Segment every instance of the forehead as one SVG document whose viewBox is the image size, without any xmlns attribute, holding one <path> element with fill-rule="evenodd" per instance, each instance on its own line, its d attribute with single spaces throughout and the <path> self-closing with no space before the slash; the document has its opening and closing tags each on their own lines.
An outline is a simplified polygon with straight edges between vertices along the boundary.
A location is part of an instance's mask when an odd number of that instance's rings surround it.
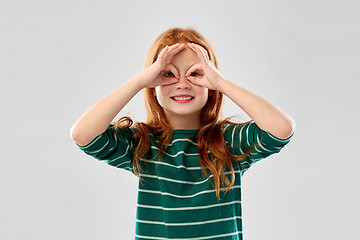
<svg viewBox="0 0 360 240">
<path fill-rule="evenodd" d="M 200 62 L 200 58 L 198 56 L 194 51 L 190 49 L 186 46 L 182 51 L 173 56 L 173 57 L 170 62 L 171 63 L 177 67 L 181 68 L 186 67 L 184 68 L 189 67 L 196 63 L 198 63 Z"/>
</svg>

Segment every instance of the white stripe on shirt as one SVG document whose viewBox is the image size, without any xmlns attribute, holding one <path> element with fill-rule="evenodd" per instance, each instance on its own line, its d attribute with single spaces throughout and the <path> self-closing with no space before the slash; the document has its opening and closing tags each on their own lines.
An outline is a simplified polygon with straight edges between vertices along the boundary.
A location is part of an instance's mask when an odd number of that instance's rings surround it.
<svg viewBox="0 0 360 240">
<path fill-rule="evenodd" d="M 88 154 L 93 154 L 97 153 L 101 151 L 105 148 L 106 148 L 109 143 L 109 138 L 106 143 L 105 143 L 101 149 L 95 151 L 89 152 L 86 153 Z"/>
<path fill-rule="evenodd" d="M 148 162 L 150 163 L 163 165 L 175 168 L 183 168 L 187 170 L 200 170 L 203 168 L 199 167 L 187 167 L 183 165 L 178 165 L 180 166 L 170 164 L 165 162 L 159 161 L 149 160 L 145 159 L 141 159 L 141 161 Z"/>
<path fill-rule="evenodd" d="M 178 152 L 174 155 L 168 154 L 170 153 L 165 152 L 165 154 L 171 157 L 176 157 L 180 154 L 182 154 L 186 156 L 199 156 L 199 153 L 187 153 L 184 151 L 180 151 Z M 153 146 L 151 146 L 152 149 L 159 150 L 157 147 Z"/>
<path fill-rule="evenodd" d="M 139 192 L 149 193 L 154 194 L 165 195 L 177 198 L 190 198 L 194 197 L 198 195 L 214 192 L 216 191 L 215 189 L 207 190 L 195 193 L 196 194 L 190 195 L 184 195 L 186 196 L 181 195 L 171 194 L 172 193 L 158 191 L 142 189 L 138 189 Z M 232 189 L 241 188 L 241 186 L 240 185 L 236 185 L 229 189 L 231 190 Z M 226 188 L 222 188 L 219 190 L 226 190 Z"/>
<path fill-rule="evenodd" d="M 197 146 L 197 143 L 196 143 L 190 139 L 176 139 L 172 141 L 171 140 L 171 144 L 170 142 L 167 146 L 171 146 L 176 142 L 185 142 L 183 141 L 189 142 L 196 146 Z M 160 142 L 157 140 L 156 141 L 154 137 L 153 137 L 155 142 L 158 143 Z"/>
<path fill-rule="evenodd" d="M 148 224 L 162 225 L 169 226 L 183 226 L 200 225 L 212 223 L 227 221 L 229 221 L 237 219 L 241 219 L 241 216 L 236 216 L 234 217 L 226 218 L 222 218 L 211 220 L 195 222 L 176 223 L 168 223 L 155 221 L 141 220 L 137 219 L 136 222 Z"/>
<path fill-rule="evenodd" d="M 196 182 L 186 181 L 180 180 L 169 178 L 161 177 L 157 175 L 140 174 L 140 177 L 156 178 L 157 179 L 166 181 L 170 182 L 174 182 L 184 184 L 189 184 L 196 185 L 204 183 L 209 180 L 209 179 L 213 177 L 213 175 L 211 175 L 207 178 L 204 180 Z M 231 171 L 223 173 L 226 175 L 232 174 L 232 172 Z M 235 170 L 234 173 L 240 173 L 240 170 Z"/>
<path fill-rule="evenodd" d="M 237 235 L 242 233 L 242 231 L 238 231 L 236 232 L 223 234 L 208 236 L 201 237 L 189 238 L 167 238 L 157 237 L 147 236 L 139 235 L 135 234 L 136 237 L 141 238 L 149 239 L 162 240 L 199 240 L 212 239 L 216 239 L 220 237 L 223 237 Z"/>
<path fill-rule="evenodd" d="M 184 207 L 166 208 L 161 206 L 145 205 L 141 204 L 137 204 L 138 207 L 156 209 L 160 209 L 166 211 L 177 211 L 192 210 L 207 209 L 216 207 L 229 205 L 236 204 L 241 204 L 241 201 L 231 201 L 233 202 L 229 202 L 217 204 L 208 205 L 204 206 L 188 207 Z"/>
</svg>

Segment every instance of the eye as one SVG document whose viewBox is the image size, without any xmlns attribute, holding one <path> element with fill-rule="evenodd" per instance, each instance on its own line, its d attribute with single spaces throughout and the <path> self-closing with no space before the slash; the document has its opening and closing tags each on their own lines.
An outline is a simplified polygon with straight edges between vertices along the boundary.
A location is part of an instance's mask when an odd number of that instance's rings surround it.
<svg viewBox="0 0 360 240">
<path fill-rule="evenodd" d="M 200 74 L 195 72 L 194 72 L 189 75 L 195 77 L 200 76 Z"/>
<path fill-rule="evenodd" d="M 164 76 L 170 78 L 171 77 L 175 77 L 175 75 L 170 71 L 165 73 L 164 72 Z"/>
</svg>

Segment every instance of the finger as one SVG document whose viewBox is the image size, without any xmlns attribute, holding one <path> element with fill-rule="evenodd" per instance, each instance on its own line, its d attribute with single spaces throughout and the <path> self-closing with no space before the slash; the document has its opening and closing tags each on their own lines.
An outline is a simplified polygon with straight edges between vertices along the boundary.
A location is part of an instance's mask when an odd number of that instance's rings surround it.
<svg viewBox="0 0 360 240">
<path fill-rule="evenodd" d="M 188 46 L 197 54 L 200 59 L 200 60 L 203 64 L 207 64 L 208 63 L 206 57 L 202 51 L 199 45 L 194 43 L 188 43 Z"/>
<path fill-rule="evenodd" d="M 205 57 L 209 59 L 208 53 L 206 49 L 202 46 L 197 44 L 195 44 L 197 47 L 198 48 L 204 53 Z"/>
<path fill-rule="evenodd" d="M 209 57 L 208 52 L 205 48 L 200 45 L 193 43 L 191 43 L 190 46 L 194 49 L 197 54 L 198 52 L 198 55 L 203 63 L 205 63 L 211 66 L 213 66 L 213 64 Z"/>
<path fill-rule="evenodd" d="M 200 47 L 200 49 L 204 57 L 207 61 L 209 61 L 209 57 L 207 52 L 204 48 Z"/>
<path fill-rule="evenodd" d="M 170 48 L 168 52 L 167 53 L 167 58 L 170 59 L 175 55 L 181 51 L 185 48 L 185 45 L 183 44 L 178 44 L 178 43 L 174 45 L 173 44 L 174 48 Z"/>
<path fill-rule="evenodd" d="M 163 58 L 166 53 L 168 52 L 169 48 L 168 44 L 167 47 L 166 45 L 164 49 L 161 49 L 163 50 L 159 53 L 158 58 Z"/>
<path fill-rule="evenodd" d="M 171 79 L 167 79 L 163 81 L 160 85 L 165 86 L 174 84 L 178 82 L 179 80 L 180 79 L 173 78 Z"/>
<path fill-rule="evenodd" d="M 170 46 L 168 47 L 171 49 L 177 48 L 180 44 L 178 43 L 176 43 Z"/>
<path fill-rule="evenodd" d="M 195 72 L 196 71 L 203 71 L 202 66 L 201 64 L 196 64 L 194 65 L 188 69 L 188 70 L 185 75 L 185 77 L 190 77 L 191 73 Z"/>
<path fill-rule="evenodd" d="M 181 44 L 177 43 L 175 44 L 174 44 L 170 46 L 166 45 L 163 50 L 162 50 L 158 56 L 159 59 L 165 59 L 167 60 L 168 59 L 167 55 L 175 50 L 173 49 L 177 50 L 177 47 L 178 49 L 180 45 Z"/>
<path fill-rule="evenodd" d="M 188 43 L 188 46 L 196 52 L 201 52 L 199 51 L 200 49 L 200 45 L 199 45 L 195 43 Z"/>
<path fill-rule="evenodd" d="M 197 47 L 202 53 L 204 59 L 206 60 L 207 64 L 211 65 L 211 61 L 210 61 L 208 53 L 206 49 L 199 45 L 197 45 Z"/>
<path fill-rule="evenodd" d="M 187 43 L 187 46 L 193 51 L 197 54 L 199 55 L 199 53 L 200 53 L 198 48 L 195 46 L 198 46 L 194 43 L 189 43 L 191 42 Z"/>
<path fill-rule="evenodd" d="M 202 83 L 202 80 L 195 77 L 190 76 L 186 78 L 190 81 L 191 84 L 198 86 L 204 86 L 200 83 Z"/>
<path fill-rule="evenodd" d="M 170 64 L 168 64 L 166 69 L 170 71 L 174 74 L 175 78 L 179 79 L 180 78 L 179 73 L 177 70 L 177 69 L 174 65 L 169 63 Z"/>
</svg>

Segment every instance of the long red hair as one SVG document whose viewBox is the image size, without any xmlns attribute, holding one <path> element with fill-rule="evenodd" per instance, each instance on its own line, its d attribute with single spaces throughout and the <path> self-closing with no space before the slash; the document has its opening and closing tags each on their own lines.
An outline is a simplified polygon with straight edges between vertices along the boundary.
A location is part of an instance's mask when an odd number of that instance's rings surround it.
<svg viewBox="0 0 360 240">
<path fill-rule="evenodd" d="M 202 110 L 201 125 L 202 127 L 196 137 L 201 164 L 203 173 L 207 176 L 211 173 L 213 177 L 212 183 L 216 191 L 216 195 L 220 200 L 220 188 L 227 187 L 222 191 L 227 191 L 234 185 L 235 177 L 232 161 L 240 161 L 246 157 L 251 149 L 249 148 L 246 153 L 240 156 L 234 156 L 229 152 L 224 139 L 222 131 L 222 125 L 228 123 L 234 124 L 227 119 L 220 120 L 223 102 L 223 95 L 220 91 L 210 90 L 208 100 Z M 116 127 L 128 128 L 132 126 L 139 130 L 135 136 L 139 141 L 135 151 L 133 162 L 133 169 L 135 174 L 139 176 L 141 169 L 140 164 L 141 158 L 150 150 L 150 144 L 149 133 L 161 133 L 158 144 L 159 152 L 164 153 L 172 138 L 172 129 L 163 109 L 157 101 L 154 88 L 145 88 L 144 96 L 146 107 L 146 117 L 145 122 L 133 123 L 130 117 L 123 117 L 114 125 Z M 166 31 L 156 38 L 149 50 L 146 58 L 144 68 L 150 67 L 156 60 L 162 49 L 167 45 L 172 45 L 176 43 L 186 43 L 188 42 L 195 43 L 203 47 L 208 53 L 210 60 L 218 70 L 219 68 L 218 63 L 213 49 L 209 43 L 200 33 L 193 29 L 189 28 L 173 28 Z M 225 172 L 230 170 L 232 174 L 231 181 L 225 176 Z"/>
</svg>

